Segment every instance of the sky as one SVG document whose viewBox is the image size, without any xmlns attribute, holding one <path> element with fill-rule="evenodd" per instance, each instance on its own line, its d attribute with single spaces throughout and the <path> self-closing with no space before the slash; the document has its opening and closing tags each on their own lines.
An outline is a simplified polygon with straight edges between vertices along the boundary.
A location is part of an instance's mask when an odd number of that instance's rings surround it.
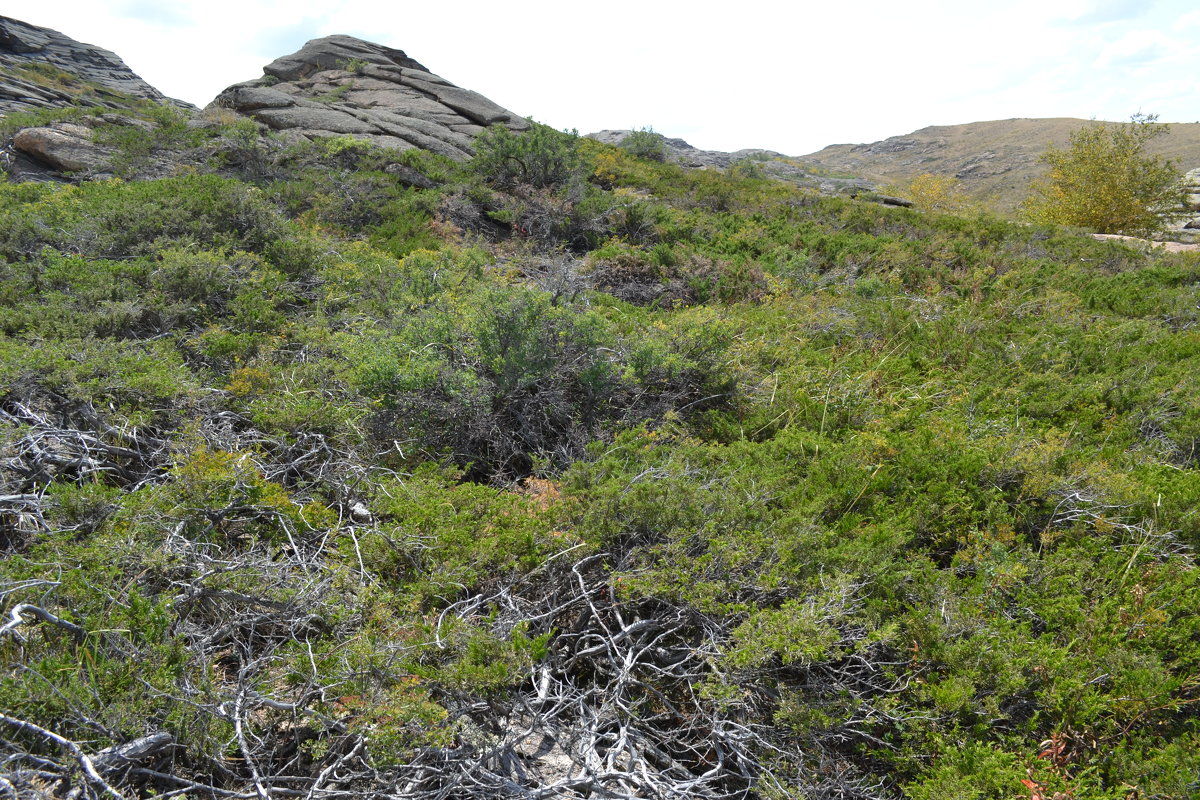
<svg viewBox="0 0 1200 800">
<path fill-rule="evenodd" d="M 332 0 L 53 0 L 4 13 L 114 51 L 138 74 L 167 95 L 204 106 L 228 85 L 260 76 L 262 66 L 315 38 L 342 32 L 402 50 L 439 75 L 520 114 L 561 129 L 651 128 L 705 149 L 734 150 L 753 146 L 801 156 L 831 144 L 873 142 L 928 126 L 1025 117 L 1126 120 L 1136 112 L 1156 114 L 1165 122 L 1200 122 L 1200 5 L 1194 0 L 1012 0 L 995 4 L 960 0 L 915 0 L 679 2 L 675 0 L 607 0 L 591 3 L 533 0 L 375 3 Z"/>
</svg>

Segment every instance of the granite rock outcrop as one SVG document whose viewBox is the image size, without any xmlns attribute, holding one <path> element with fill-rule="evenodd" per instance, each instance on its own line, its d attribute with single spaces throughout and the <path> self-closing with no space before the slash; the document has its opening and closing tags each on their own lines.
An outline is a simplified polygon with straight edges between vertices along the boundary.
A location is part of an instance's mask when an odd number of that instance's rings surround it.
<svg viewBox="0 0 1200 800">
<path fill-rule="evenodd" d="M 22 129 L 13 137 L 13 145 L 19 151 L 57 170 L 65 172 L 78 172 L 99 168 L 111 154 L 111 150 L 95 144 L 92 139 L 92 130 L 86 126 L 64 122 L 57 122 L 48 126 Z"/>
<path fill-rule="evenodd" d="M 103 48 L 79 42 L 61 33 L 0 15 L 0 113 L 41 108 L 68 107 L 82 102 L 102 107 L 123 108 L 130 97 L 173 104 L 182 108 L 193 108 L 190 104 L 168 98 L 136 74 L 115 54 Z"/>
<path fill-rule="evenodd" d="M 295 140 L 345 135 L 401 150 L 421 148 L 461 161 L 471 157 L 473 137 L 489 125 L 500 124 L 519 131 L 529 128 L 527 120 L 472 91 L 463 89 L 434 74 L 404 52 L 348 36 L 338 35 L 309 41 L 302 49 L 264 66 L 264 77 L 227 87 L 211 104 L 253 119 L 286 137 Z"/>
</svg>

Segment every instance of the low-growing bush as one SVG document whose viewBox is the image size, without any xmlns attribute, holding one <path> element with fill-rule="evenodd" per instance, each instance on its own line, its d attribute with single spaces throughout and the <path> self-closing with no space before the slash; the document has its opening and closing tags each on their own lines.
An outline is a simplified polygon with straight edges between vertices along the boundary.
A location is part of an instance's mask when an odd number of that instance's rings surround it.
<svg viewBox="0 0 1200 800">
<path fill-rule="evenodd" d="M 719 358 L 728 341 L 719 324 L 706 331 L 694 329 L 638 342 L 622 341 L 600 315 L 536 291 L 483 289 L 466 301 L 468 305 L 431 328 L 433 309 L 410 321 L 399 334 L 365 343 L 350 343 L 356 363 L 355 380 L 363 393 L 378 400 L 384 409 L 374 418 L 376 438 L 410 444 L 409 449 L 426 457 L 448 456 L 475 480 L 506 480 L 543 470 L 555 472 L 581 457 L 587 444 L 616 424 L 660 420 L 673 411 L 694 413 L 732 405 L 733 385 L 719 375 Z"/>
<path fill-rule="evenodd" d="M 290 233 L 287 224 L 256 189 L 238 181 L 205 175 L 125 183 L 115 181 L 86 183 L 76 187 L 48 187 L 30 193 L 11 192 L 4 198 L 5 218 L 0 225 L 0 238 L 9 257 L 20 258 L 39 251 L 43 245 L 92 257 L 120 258 L 151 253 L 158 248 L 180 243 L 265 253 Z"/>
</svg>

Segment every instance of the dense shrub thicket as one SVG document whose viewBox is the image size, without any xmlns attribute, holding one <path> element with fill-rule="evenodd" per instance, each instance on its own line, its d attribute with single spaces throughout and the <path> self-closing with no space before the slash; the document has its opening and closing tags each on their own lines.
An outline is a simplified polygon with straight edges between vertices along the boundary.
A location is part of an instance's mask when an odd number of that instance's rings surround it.
<svg viewBox="0 0 1200 800">
<path fill-rule="evenodd" d="M 537 126 L 529 134 L 487 131 L 470 166 L 341 139 L 290 147 L 227 129 L 195 141 L 138 139 L 136 153 L 205 152 L 190 174 L 154 180 L 0 186 L 0 743 L 9 794 L 364 797 L 1192 798 L 1200 788 L 1200 570 L 1200 470 L 1200 258 L 1149 252 L 992 219 L 943 216 L 820 196 L 739 173 L 695 172 Z"/>
</svg>

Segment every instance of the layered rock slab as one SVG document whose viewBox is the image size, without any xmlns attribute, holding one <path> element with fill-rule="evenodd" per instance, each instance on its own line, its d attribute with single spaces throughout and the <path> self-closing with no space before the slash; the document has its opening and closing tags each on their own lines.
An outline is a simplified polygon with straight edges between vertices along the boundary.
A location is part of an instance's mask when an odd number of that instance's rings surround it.
<svg viewBox="0 0 1200 800">
<path fill-rule="evenodd" d="M 68 107 L 79 102 L 86 84 L 99 93 L 85 98 L 91 104 L 120 108 L 127 97 L 138 98 L 190 108 L 189 104 L 168 98 L 136 74 L 115 54 L 103 48 L 79 42 L 61 33 L 0 15 L 0 113 L 46 108 Z M 64 80 L 54 72 L 69 73 L 75 80 Z M 113 93 L 106 99 L 105 92 Z"/>
<path fill-rule="evenodd" d="M 500 124 L 517 131 L 529 128 L 528 121 L 475 92 L 461 88 L 436 75 L 402 51 L 347 36 L 337 35 L 309 41 L 302 49 L 264 66 L 264 78 L 233 85 L 218 95 L 210 107 L 226 108 L 251 118 L 290 138 L 303 139 L 346 135 L 396 149 L 424 149 L 463 161 L 472 155 L 472 138 L 489 125 Z"/>
</svg>

